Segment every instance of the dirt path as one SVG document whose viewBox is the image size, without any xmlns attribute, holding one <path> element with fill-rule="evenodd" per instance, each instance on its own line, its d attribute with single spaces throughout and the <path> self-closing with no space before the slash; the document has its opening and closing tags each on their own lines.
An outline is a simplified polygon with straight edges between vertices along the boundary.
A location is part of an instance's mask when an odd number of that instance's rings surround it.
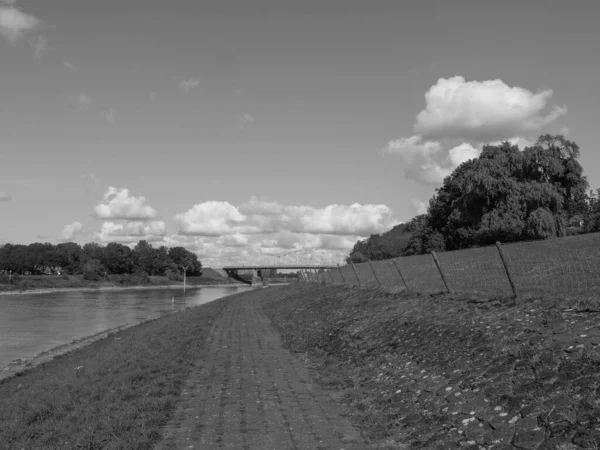
<svg viewBox="0 0 600 450">
<path fill-rule="evenodd" d="M 197 363 L 192 375 L 184 387 L 181 399 L 172 422 L 167 428 L 159 449 L 185 449 L 278 450 L 295 449 L 302 450 L 333 449 L 342 450 L 364 449 L 358 433 L 340 413 L 339 408 L 312 380 L 307 370 L 297 358 L 282 347 L 280 337 L 260 308 L 261 289 L 232 300 L 227 310 L 215 322 L 206 343 L 203 356 Z"/>
</svg>

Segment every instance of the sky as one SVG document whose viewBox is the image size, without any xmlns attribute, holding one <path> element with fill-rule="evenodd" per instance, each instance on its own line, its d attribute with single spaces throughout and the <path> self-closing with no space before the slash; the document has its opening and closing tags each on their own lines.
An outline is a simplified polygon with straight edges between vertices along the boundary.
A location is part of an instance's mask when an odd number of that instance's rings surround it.
<svg viewBox="0 0 600 450">
<path fill-rule="evenodd" d="M 545 133 L 563 133 L 581 147 L 581 161 L 592 188 L 600 187 L 600 158 L 595 139 L 600 92 L 597 79 L 600 67 L 599 3 L 592 1 L 452 1 L 256 0 L 252 1 L 142 0 L 87 2 L 76 0 L 0 0 L 0 243 L 65 242 L 134 243 L 143 238 L 156 245 L 181 245 L 197 253 L 204 266 L 263 262 L 299 250 L 314 249 L 332 260 L 340 260 L 356 242 L 423 213 L 436 188 L 457 165 L 478 155 L 484 144 L 509 140 L 523 148 Z"/>
</svg>

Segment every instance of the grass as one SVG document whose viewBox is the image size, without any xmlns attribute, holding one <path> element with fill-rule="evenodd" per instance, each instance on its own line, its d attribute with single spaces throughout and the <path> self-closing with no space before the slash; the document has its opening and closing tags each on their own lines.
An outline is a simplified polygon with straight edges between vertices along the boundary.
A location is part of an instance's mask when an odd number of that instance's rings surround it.
<svg viewBox="0 0 600 450">
<path fill-rule="evenodd" d="M 66 289 L 116 287 L 146 286 L 148 287 L 157 286 L 182 285 L 183 281 L 174 281 L 165 276 L 152 276 L 145 278 L 139 276 L 126 274 L 128 275 L 109 275 L 107 280 L 97 281 L 86 280 L 80 275 L 62 275 L 58 276 L 50 275 L 42 275 L 20 276 L 11 284 L 0 284 L 0 291 L 6 291 L 44 289 Z M 230 279 L 221 276 L 209 267 L 201 277 L 188 277 L 186 281 L 189 286 L 198 286 L 216 284 L 234 284 L 235 282 Z"/>
<path fill-rule="evenodd" d="M 595 296 L 600 295 L 600 233 L 586 234 L 539 241 L 511 243 L 503 244 L 502 248 L 515 283 L 520 293 L 526 296 L 533 296 L 543 293 L 547 298 L 559 295 L 564 297 Z M 512 292 L 504 267 L 495 246 L 488 246 L 455 251 L 439 252 L 437 255 L 450 287 L 457 292 L 478 292 L 487 295 L 506 295 Z M 445 291 L 445 287 L 430 254 L 395 258 L 410 289 L 416 292 L 428 293 Z M 402 282 L 391 259 L 370 262 L 381 284 L 387 287 L 402 286 Z M 378 283 L 369 264 L 363 263 L 354 265 L 364 287 L 377 287 Z M 342 270 L 346 281 L 356 285 L 356 275 L 351 267 L 346 266 Z M 337 284 L 342 282 L 342 276 L 336 268 L 330 272 Z"/>
<path fill-rule="evenodd" d="M 160 428 L 168 422 L 183 383 L 196 360 L 212 323 L 222 312 L 230 300 L 226 298 L 139 325 L 114 334 L 106 339 L 70 353 L 0 383 L 0 449 L 65 449 L 69 448 L 150 449 L 160 438 Z"/>
<path fill-rule="evenodd" d="M 266 296 L 263 307 L 282 334 L 285 345 L 307 358 L 321 383 L 339 396 L 350 419 L 377 448 L 459 448 L 588 449 L 600 442 L 600 330 L 599 323 L 600 299 L 556 300 L 533 298 L 515 307 L 510 300 L 502 298 L 483 300 L 457 295 L 439 295 L 391 294 L 383 291 L 297 284 Z"/>
</svg>

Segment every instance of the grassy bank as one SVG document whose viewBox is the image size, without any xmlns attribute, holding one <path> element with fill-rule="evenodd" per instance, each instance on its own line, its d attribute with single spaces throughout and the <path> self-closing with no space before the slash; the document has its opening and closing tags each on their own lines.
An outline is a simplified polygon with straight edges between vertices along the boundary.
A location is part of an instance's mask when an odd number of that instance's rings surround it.
<svg viewBox="0 0 600 450">
<path fill-rule="evenodd" d="M 323 287 L 298 284 L 265 293 L 265 311 L 279 329 L 287 346 L 307 358 L 320 382 L 339 395 L 348 415 L 377 448 L 561 449 L 600 449 L 600 316 L 597 300 L 566 303 L 557 301 L 552 303 L 539 299 L 514 307 L 503 301 L 469 302 L 469 298 L 447 295 L 432 297 L 396 294 L 339 287 Z"/>
<path fill-rule="evenodd" d="M 135 275 L 109 275 L 106 280 L 99 281 L 85 280 L 82 275 L 59 275 L 61 276 L 47 275 L 19 276 L 10 284 L 0 284 L 0 292 L 19 291 L 30 291 L 52 289 L 94 289 L 118 287 L 127 287 L 180 286 L 184 285 L 182 281 L 172 280 L 165 276 L 158 276 L 142 277 Z M 189 287 L 222 284 L 240 284 L 240 283 L 228 278 L 222 276 L 211 269 L 205 269 L 203 275 L 198 277 L 188 277 L 186 282 Z"/>
<path fill-rule="evenodd" d="M 63 356 L 0 383 L 0 449 L 57 449 L 78 448 L 149 449 L 159 438 L 160 428 L 167 423 L 179 394 L 182 384 L 198 356 L 206 335 L 216 317 L 226 308 L 231 296 L 183 312 L 170 315 L 113 334 L 107 338 Z"/>
</svg>

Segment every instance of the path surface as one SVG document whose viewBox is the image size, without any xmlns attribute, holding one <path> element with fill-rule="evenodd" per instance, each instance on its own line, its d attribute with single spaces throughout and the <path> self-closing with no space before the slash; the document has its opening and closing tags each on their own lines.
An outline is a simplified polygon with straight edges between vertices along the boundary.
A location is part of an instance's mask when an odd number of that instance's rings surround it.
<svg viewBox="0 0 600 450">
<path fill-rule="evenodd" d="M 260 308 L 261 289 L 233 299 L 221 317 L 215 321 L 206 342 L 203 356 L 197 363 L 183 390 L 181 399 L 172 422 L 167 428 L 158 449 L 165 449 L 298 450 L 317 450 L 321 449 L 354 450 L 367 448 L 361 442 L 359 434 L 340 413 L 339 406 L 313 382 L 308 371 L 296 357 L 283 347 L 279 335 Z"/>
</svg>

